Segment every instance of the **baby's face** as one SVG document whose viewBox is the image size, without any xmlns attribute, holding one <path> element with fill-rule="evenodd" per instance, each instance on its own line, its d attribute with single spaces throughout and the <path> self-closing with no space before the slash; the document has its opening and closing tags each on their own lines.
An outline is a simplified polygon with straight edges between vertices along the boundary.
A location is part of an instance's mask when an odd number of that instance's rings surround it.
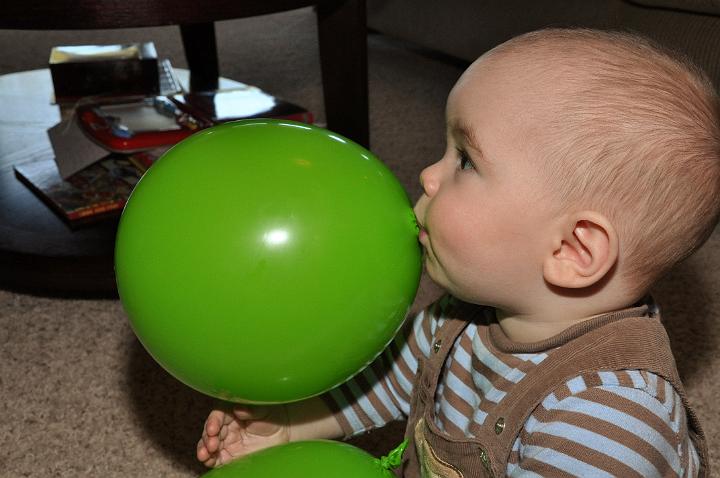
<svg viewBox="0 0 720 478">
<path fill-rule="evenodd" d="M 463 300 L 505 308 L 523 308 L 519 304 L 542 283 L 542 254 L 551 246 L 546 231 L 551 217 L 538 172 L 539 166 L 533 157 L 533 146 L 542 132 L 542 114 L 538 114 L 538 88 L 529 87 L 527 78 L 519 78 L 517 68 L 504 66 L 501 60 L 479 60 L 463 75 L 449 96 L 447 107 L 447 146 L 443 158 L 420 173 L 424 192 L 414 209 L 422 227 L 420 241 L 425 250 L 425 263 L 427 271 L 436 282 Z"/>
</svg>

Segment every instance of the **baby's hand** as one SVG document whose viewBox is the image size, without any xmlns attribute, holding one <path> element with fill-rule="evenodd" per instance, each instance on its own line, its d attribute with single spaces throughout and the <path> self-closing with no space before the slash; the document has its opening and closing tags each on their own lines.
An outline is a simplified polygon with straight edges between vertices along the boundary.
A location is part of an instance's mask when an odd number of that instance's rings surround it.
<svg viewBox="0 0 720 478">
<path fill-rule="evenodd" d="M 202 435 L 197 447 L 197 459 L 209 467 L 218 467 L 255 451 L 276 445 L 289 442 L 290 436 L 289 424 L 287 411 L 284 405 L 276 406 L 239 406 L 231 411 L 213 410 L 207 418 Z"/>
</svg>

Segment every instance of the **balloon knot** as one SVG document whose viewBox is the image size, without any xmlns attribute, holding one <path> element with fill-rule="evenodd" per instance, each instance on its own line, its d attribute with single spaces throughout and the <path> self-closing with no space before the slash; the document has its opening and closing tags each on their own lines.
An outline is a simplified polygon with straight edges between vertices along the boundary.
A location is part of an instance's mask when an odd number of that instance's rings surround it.
<svg viewBox="0 0 720 478">
<path fill-rule="evenodd" d="M 402 462 L 402 456 L 409 443 L 409 439 L 405 439 L 401 444 L 387 454 L 387 455 L 377 459 L 378 462 L 381 467 L 387 470 L 390 470 L 399 467 Z"/>
<path fill-rule="evenodd" d="M 418 223 L 417 218 L 412 208 L 410 212 L 412 224 L 414 228 L 415 234 L 419 234 L 420 228 L 420 227 Z"/>
</svg>

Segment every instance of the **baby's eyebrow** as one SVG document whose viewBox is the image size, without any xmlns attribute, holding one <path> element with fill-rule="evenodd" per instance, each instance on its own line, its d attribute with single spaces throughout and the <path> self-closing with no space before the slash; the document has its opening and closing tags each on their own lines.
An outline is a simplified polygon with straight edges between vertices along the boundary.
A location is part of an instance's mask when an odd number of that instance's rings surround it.
<svg viewBox="0 0 720 478">
<path fill-rule="evenodd" d="M 461 137 L 464 144 L 478 151 L 482 152 L 475 129 L 465 122 L 459 121 L 452 121 L 450 125 L 451 134 L 456 137 Z"/>
</svg>

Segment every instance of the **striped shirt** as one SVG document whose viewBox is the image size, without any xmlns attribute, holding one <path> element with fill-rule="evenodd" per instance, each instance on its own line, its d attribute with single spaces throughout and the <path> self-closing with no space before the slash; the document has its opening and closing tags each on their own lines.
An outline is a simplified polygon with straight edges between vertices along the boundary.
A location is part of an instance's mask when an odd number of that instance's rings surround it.
<svg viewBox="0 0 720 478">
<path fill-rule="evenodd" d="M 548 395 L 530 415 L 516 439 L 507 466 L 507 476 L 573 476 L 594 477 L 617 476 L 671 476 L 688 477 L 697 476 L 699 458 L 688 432 L 685 409 L 679 395 L 669 383 L 655 374 L 636 370 L 586 373 L 571 379 Z M 444 365 L 435 396 L 435 421 L 440 430 L 451 436 L 474 438 L 485 424 L 486 417 L 500 404 L 510 388 L 532 373 L 535 367 L 552 354 L 562 353 L 564 343 L 558 340 L 542 351 L 531 353 L 508 352 L 507 344 L 501 349 L 494 345 L 488 326 L 496 321 L 493 309 L 483 308 L 479 318 L 474 319 L 457 339 Z M 393 420 L 405 419 L 410 414 L 410 399 L 420 356 L 429 357 L 435 333 L 445 320 L 444 313 L 454 299 L 445 296 L 410 321 L 381 355 L 361 373 L 329 394 L 337 418 L 348 437 L 383 425 Z"/>
</svg>

